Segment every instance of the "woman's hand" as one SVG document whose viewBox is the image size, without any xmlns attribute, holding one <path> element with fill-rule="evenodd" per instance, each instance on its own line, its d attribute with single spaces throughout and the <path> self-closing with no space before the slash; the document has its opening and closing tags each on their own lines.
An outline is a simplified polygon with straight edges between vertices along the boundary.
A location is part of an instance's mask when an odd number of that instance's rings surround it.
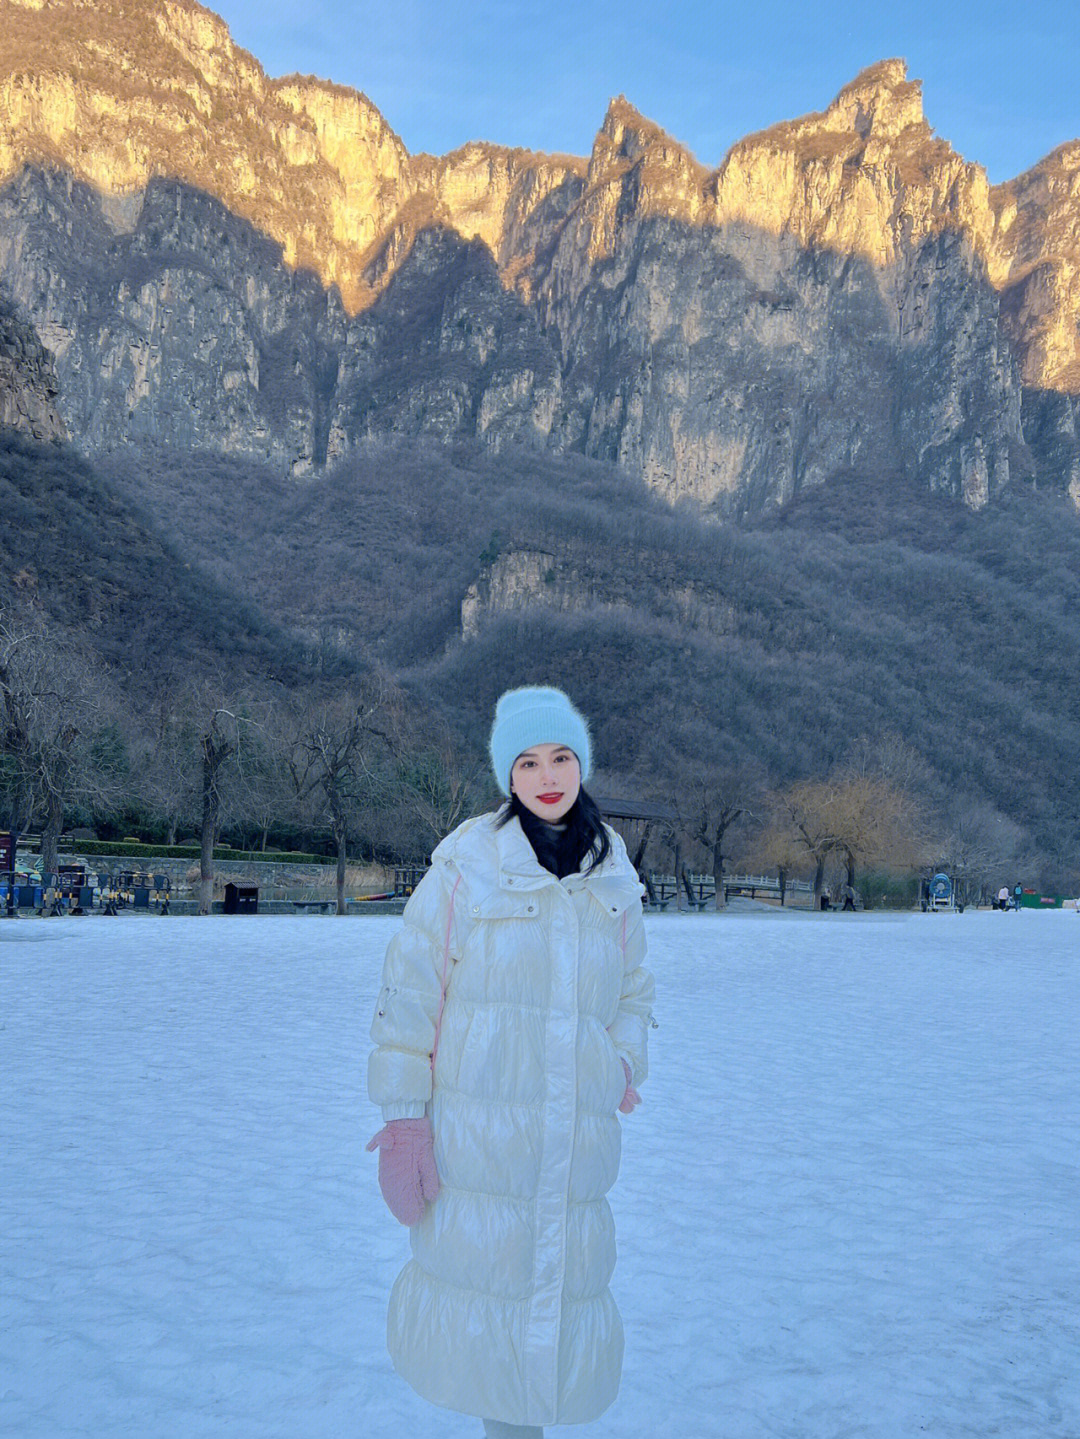
<svg viewBox="0 0 1080 1439">
<path fill-rule="evenodd" d="M 439 1193 L 440 1185 L 433 1154 L 433 1137 L 429 1118 L 423 1117 L 414 1119 L 400 1119 L 389 1121 L 366 1146 L 368 1152 L 379 1150 L 379 1185 L 388 1208 L 399 1222 L 410 1227 L 422 1220 L 426 1203 L 433 1202 Z"/>
<path fill-rule="evenodd" d="M 641 1103 L 641 1097 L 631 1084 L 632 1071 L 626 1060 L 619 1056 L 626 1076 L 626 1087 L 624 1095 L 618 1107 L 619 1111 L 625 1114 L 631 1113 L 635 1107 Z"/>
</svg>

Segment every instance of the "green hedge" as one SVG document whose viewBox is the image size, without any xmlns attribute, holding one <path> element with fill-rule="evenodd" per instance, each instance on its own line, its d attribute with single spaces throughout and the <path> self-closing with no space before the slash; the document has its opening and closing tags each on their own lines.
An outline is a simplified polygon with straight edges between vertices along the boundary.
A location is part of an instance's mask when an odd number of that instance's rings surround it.
<svg viewBox="0 0 1080 1439">
<path fill-rule="evenodd" d="M 175 846 L 95 840 L 78 842 L 63 847 L 66 854 L 74 849 L 89 855 L 141 858 L 199 859 L 200 846 Z M 245 851 L 216 845 L 214 852 L 214 859 L 254 862 L 332 865 L 336 864 L 336 857 L 332 856 L 298 852 L 268 851 Z"/>
<path fill-rule="evenodd" d="M 863 899 L 865 907 L 869 909 L 877 908 L 907 910 L 917 908 L 919 900 L 919 876 L 910 874 L 899 874 L 868 870 L 863 876 L 857 878 L 857 887 Z"/>
</svg>

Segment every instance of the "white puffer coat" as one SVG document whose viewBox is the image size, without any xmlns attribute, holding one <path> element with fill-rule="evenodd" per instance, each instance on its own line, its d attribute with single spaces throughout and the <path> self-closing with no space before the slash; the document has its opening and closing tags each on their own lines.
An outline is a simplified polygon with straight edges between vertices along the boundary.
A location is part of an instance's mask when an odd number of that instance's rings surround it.
<svg viewBox="0 0 1080 1439">
<path fill-rule="evenodd" d="M 388 950 L 372 1036 L 368 1091 L 386 1118 L 431 1116 L 441 1193 L 411 1232 L 413 1257 L 394 1283 L 388 1319 L 388 1345 L 396 1370 L 427 1400 L 458 1411 L 520 1425 L 588 1422 L 599 1416 L 617 1395 L 624 1341 L 619 1314 L 608 1287 L 616 1258 L 613 1220 L 605 1195 L 618 1174 L 621 1137 L 617 1109 L 625 1090 L 624 1056 L 636 1086 L 647 1073 L 646 1038 L 654 985 L 646 969 L 640 886 L 619 835 L 609 829 L 613 853 L 594 873 L 557 879 L 540 865 L 516 818 L 497 830 L 493 814 L 467 821 L 440 844 Z M 448 924 L 450 964 L 433 1087 L 430 1060 L 439 1008 Z"/>
</svg>

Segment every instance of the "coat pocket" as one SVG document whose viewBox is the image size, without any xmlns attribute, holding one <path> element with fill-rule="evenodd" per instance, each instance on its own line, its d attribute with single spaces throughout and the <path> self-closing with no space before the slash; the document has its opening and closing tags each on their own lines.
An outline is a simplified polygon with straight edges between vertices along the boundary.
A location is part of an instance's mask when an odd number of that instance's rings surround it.
<svg viewBox="0 0 1080 1439">
<path fill-rule="evenodd" d="M 622 1060 L 615 1049 L 614 1044 L 608 1035 L 609 1045 L 612 1057 L 612 1067 L 614 1076 L 613 1101 L 610 1107 L 612 1112 L 617 1112 L 625 1094 L 628 1081 Z"/>
<path fill-rule="evenodd" d="M 615 1114 L 624 1094 L 626 1084 L 625 1073 L 611 1037 L 601 1022 L 596 1021 L 596 1038 L 590 1041 L 591 1057 L 587 1072 L 591 1074 L 590 1093 L 582 1092 L 582 1101 L 587 1109 L 604 1114 Z"/>
</svg>

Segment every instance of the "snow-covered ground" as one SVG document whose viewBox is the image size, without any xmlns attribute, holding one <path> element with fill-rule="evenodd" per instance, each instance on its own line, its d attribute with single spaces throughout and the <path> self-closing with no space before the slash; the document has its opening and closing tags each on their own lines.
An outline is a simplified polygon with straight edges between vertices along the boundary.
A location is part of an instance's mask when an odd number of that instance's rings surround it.
<svg viewBox="0 0 1080 1439">
<path fill-rule="evenodd" d="M 1077 1439 L 1080 1434 L 1080 916 L 1073 913 L 821 916 L 746 912 L 739 915 L 658 916 L 648 921 L 659 1017 L 644 1105 L 625 1121 L 623 1172 L 612 1196 L 621 1247 L 614 1288 L 626 1322 L 627 1352 L 621 1397 L 602 1420 L 575 1432 L 599 1439 L 905 1439 L 909 1436 Z M 2 1111 L 0 1205 L 0 1430 L 19 1439 L 225 1439 L 477 1438 L 478 1422 L 424 1405 L 392 1372 L 382 1343 L 386 1293 L 407 1252 L 407 1235 L 383 1209 L 365 1142 L 380 1123 L 364 1093 L 367 1029 L 392 918 L 139 918 L 0 921 Z"/>
</svg>

